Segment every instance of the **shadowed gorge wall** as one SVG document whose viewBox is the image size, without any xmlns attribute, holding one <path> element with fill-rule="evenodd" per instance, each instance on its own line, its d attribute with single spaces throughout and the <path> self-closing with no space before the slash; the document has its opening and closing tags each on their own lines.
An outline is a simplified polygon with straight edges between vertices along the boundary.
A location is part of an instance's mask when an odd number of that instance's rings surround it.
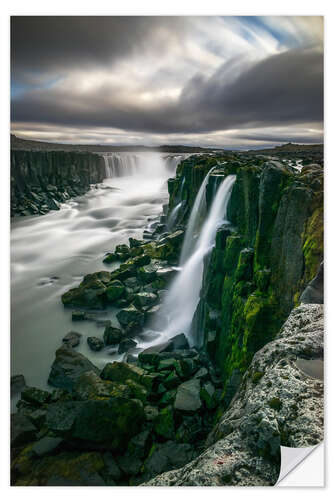
<svg viewBox="0 0 333 500">
<path fill-rule="evenodd" d="M 81 195 L 88 191 L 91 184 L 102 182 L 105 175 L 105 167 L 103 158 L 97 154 L 89 153 L 81 153 L 58 151 L 31 151 L 11 150 L 11 216 L 22 215 L 44 214 L 51 210 L 57 210 L 60 203 L 76 196 Z"/>
</svg>

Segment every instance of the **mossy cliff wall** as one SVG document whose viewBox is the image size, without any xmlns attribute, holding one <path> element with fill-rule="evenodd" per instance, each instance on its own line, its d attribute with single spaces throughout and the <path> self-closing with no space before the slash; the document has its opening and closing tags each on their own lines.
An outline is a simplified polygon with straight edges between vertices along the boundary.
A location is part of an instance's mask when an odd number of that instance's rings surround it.
<svg viewBox="0 0 333 500">
<path fill-rule="evenodd" d="M 59 203 L 71 197 L 83 194 L 90 188 L 90 184 L 102 182 L 105 175 L 104 159 L 97 154 L 87 153 L 79 153 L 59 151 L 31 151 L 11 150 L 11 215 L 18 215 L 43 214 L 50 210 L 59 208 Z"/>
<path fill-rule="evenodd" d="M 184 223 L 189 215 L 197 192 L 203 179 L 214 164 L 219 166 L 211 175 L 206 190 L 206 198 L 209 206 L 215 186 L 229 174 L 237 174 L 228 208 L 228 219 L 231 224 L 217 229 L 215 249 L 206 259 L 200 300 L 192 325 L 193 332 L 198 344 L 204 345 L 220 369 L 224 387 L 223 397 L 225 405 L 229 403 L 256 351 L 275 337 L 291 310 L 298 305 L 300 295 L 309 281 L 314 277 L 323 258 L 323 172 L 321 167 L 308 165 L 300 173 L 277 162 L 265 162 L 261 159 L 222 162 L 219 158 L 212 157 L 208 159 L 191 157 L 178 166 L 177 178 L 169 181 L 170 209 L 182 200 L 184 211 L 183 219 L 177 222 Z"/>
</svg>

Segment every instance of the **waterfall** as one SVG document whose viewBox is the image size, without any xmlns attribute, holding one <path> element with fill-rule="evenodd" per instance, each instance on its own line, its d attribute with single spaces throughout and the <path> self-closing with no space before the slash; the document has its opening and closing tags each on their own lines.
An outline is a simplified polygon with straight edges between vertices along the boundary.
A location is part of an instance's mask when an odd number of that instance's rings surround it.
<svg viewBox="0 0 333 500">
<path fill-rule="evenodd" d="M 177 219 L 178 214 L 180 209 L 182 205 L 182 202 L 180 202 L 173 208 L 168 218 L 167 223 L 167 227 L 170 232 L 173 228 Z"/>
<path fill-rule="evenodd" d="M 174 172 L 178 165 L 187 155 L 166 156 L 162 156 L 158 153 L 147 152 L 139 153 L 125 153 L 105 153 L 102 155 L 105 163 L 105 174 L 106 178 L 123 177 L 137 175 L 146 175 L 154 177 L 162 176 L 166 177 L 166 173 L 171 171 Z"/>
<path fill-rule="evenodd" d="M 204 258 L 213 248 L 218 227 L 227 222 L 226 217 L 228 203 L 231 195 L 233 185 L 236 179 L 236 175 L 228 175 L 218 189 L 209 213 L 193 249 L 187 261 L 183 263 L 183 267 L 173 283 L 167 297 L 162 311 L 169 320 L 165 333 L 167 338 L 182 332 L 189 336 L 192 319 L 199 301 L 200 290 L 202 285 Z M 198 204 L 193 205 L 192 214 Z M 197 198 L 200 199 L 203 195 L 198 193 Z"/>
<path fill-rule="evenodd" d="M 131 154 L 111 153 L 109 154 L 104 154 L 103 156 L 105 164 L 105 172 L 107 178 L 114 177 L 118 177 L 131 175 L 135 174 L 138 170 L 139 166 L 139 157 L 135 154 Z"/>
<path fill-rule="evenodd" d="M 180 260 L 180 265 L 183 265 L 188 259 L 192 253 L 194 248 L 195 243 L 201 222 L 206 213 L 206 189 L 211 172 L 214 170 L 215 166 L 210 169 L 210 170 L 204 179 L 197 194 L 191 213 L 187 227 L 182 249 Z"/>
</svg>

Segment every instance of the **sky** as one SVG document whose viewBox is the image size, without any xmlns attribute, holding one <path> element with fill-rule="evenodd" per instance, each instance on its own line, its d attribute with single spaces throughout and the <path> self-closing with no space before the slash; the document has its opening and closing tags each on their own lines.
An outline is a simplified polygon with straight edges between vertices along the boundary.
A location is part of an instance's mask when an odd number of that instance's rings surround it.
<svg viewBox="0 0 333 500">
<path fill-rule="evenodd" d="M 22 138 L 67 143 L 122 145 L 131 144 L 159 145 L 176 144 L 237 149 L 268 147 L 287 142 L 310 143 L 323 143 L 323 18 L 299 16 L 185 17 L 127 17 L 105 16 L 101 17 L 13 16 L 11 20 L 11 132 Z"/>
</svg>

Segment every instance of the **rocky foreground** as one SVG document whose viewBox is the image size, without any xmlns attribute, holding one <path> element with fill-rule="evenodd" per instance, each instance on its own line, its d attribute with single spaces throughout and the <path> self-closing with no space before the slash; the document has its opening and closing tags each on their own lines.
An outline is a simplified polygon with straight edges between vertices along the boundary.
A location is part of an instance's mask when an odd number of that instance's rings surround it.
<svg viewBox="0 0 333 500">
<path fill-rule="evenodd" d="M 323 381 L 312 377 L 306 372 L 316 360 L 322 360 L 323 352 L 323 305 L 305 304 L 293 310 L 277 338 L 256 353 L 249 368 L 242 378 L 241 385 L 229 408 L 223 415 L 206 440 L 207 448 L 204 453 L 182 468 L 165 473 L 151 480 L 147 485 L 162 486 L 220 486 L 224 485 L 253 486 L 273 485 L 277 481 L 280 471 L 280 445 L 288 447 L 306 447 L 315 445 L 323 440 L 323 422 L 324 414 L 323 391 Z M 304 364 L 298 364 L 298 359 L 307 360 Z"/>
</svg>

